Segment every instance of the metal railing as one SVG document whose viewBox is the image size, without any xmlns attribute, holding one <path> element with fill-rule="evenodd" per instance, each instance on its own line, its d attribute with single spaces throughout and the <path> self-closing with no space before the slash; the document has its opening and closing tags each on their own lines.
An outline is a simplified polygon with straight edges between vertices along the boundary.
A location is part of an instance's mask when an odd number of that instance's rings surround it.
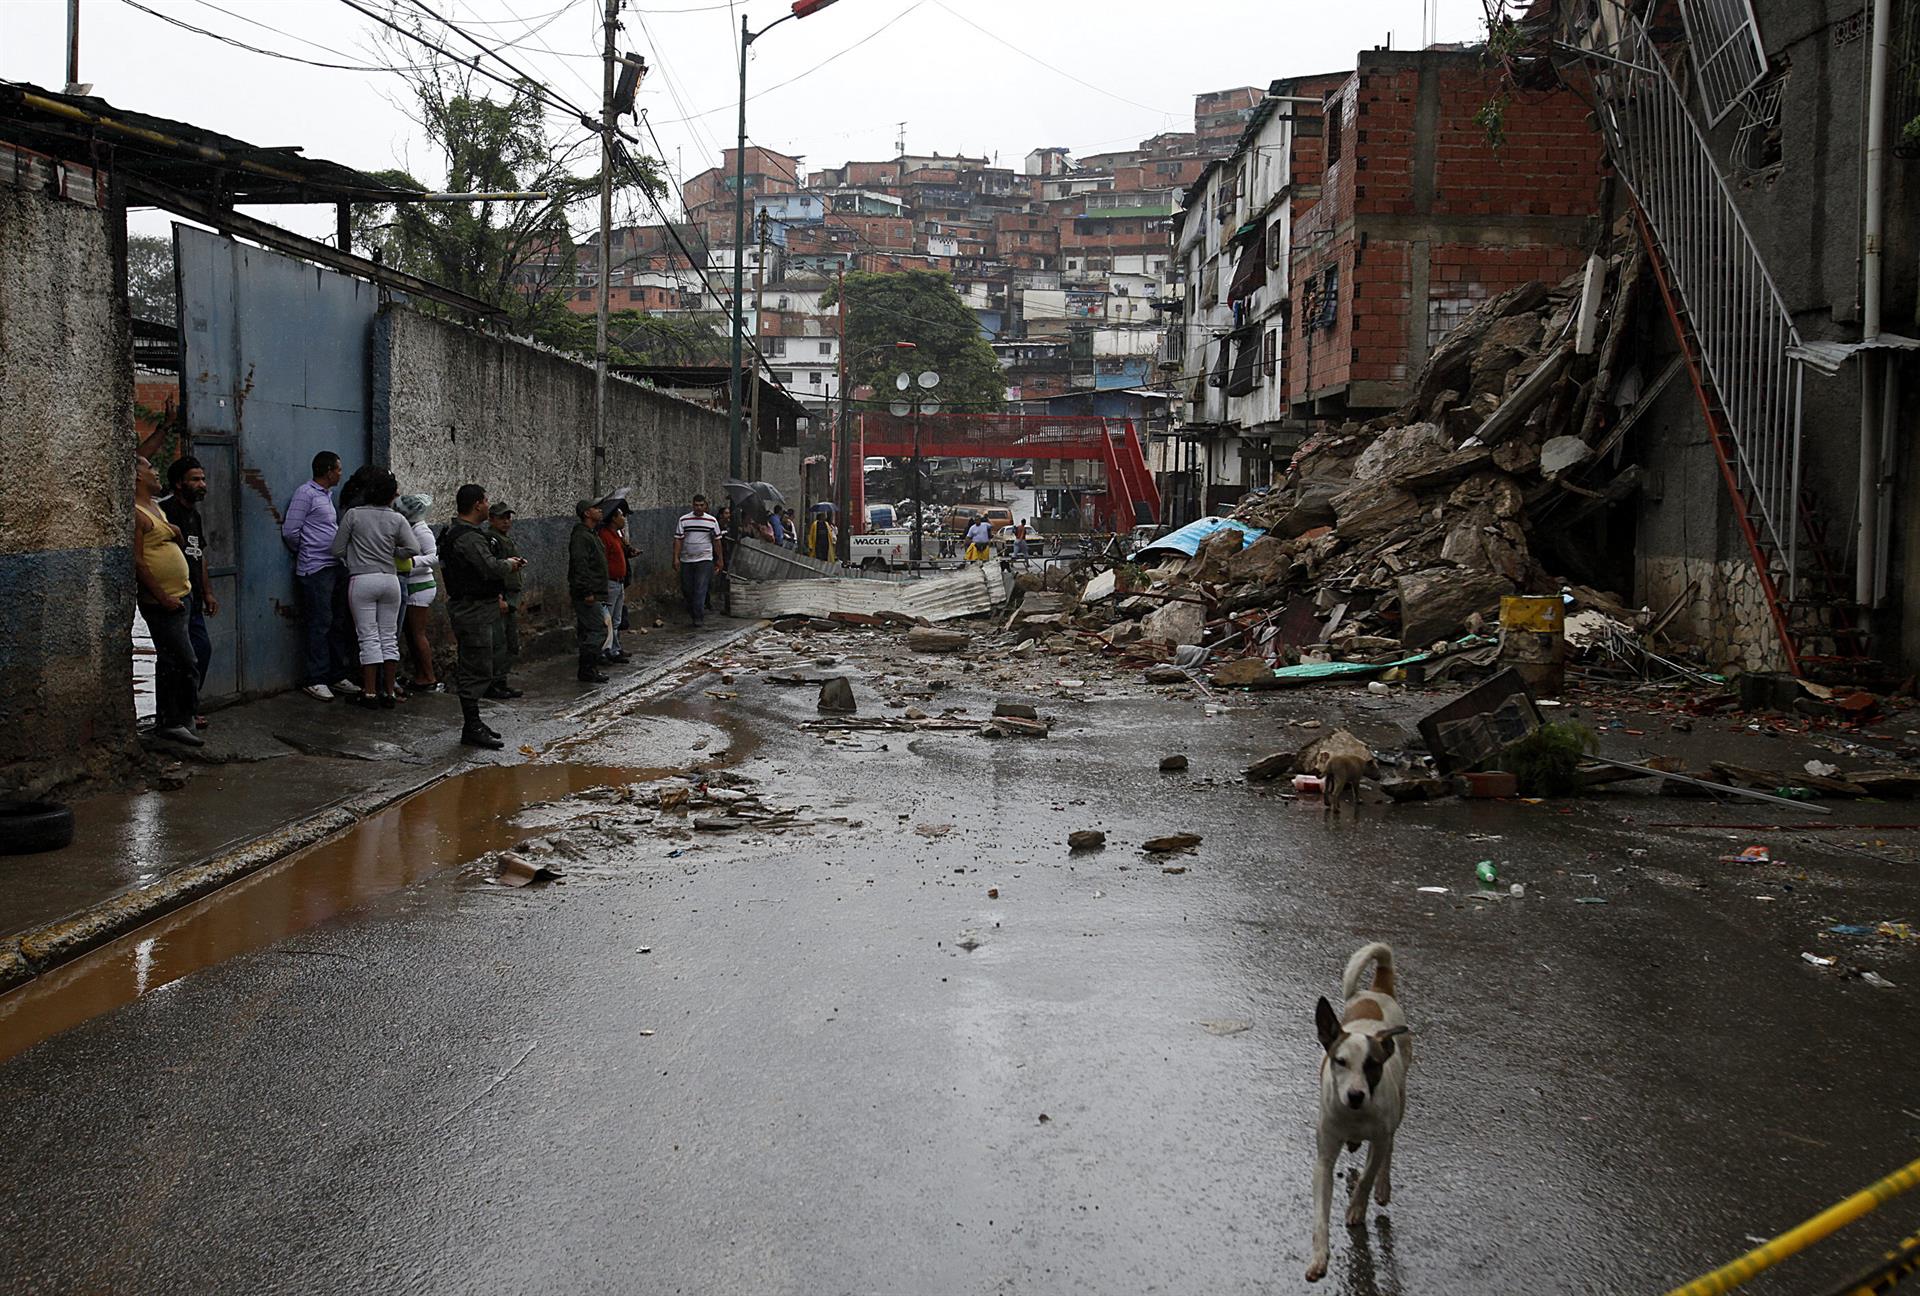
<svg viewBox="0 0 1920 1296">
<path fill-rule="evenodd" d="M 1635 16 L 1611 2 L 1577 51 L 1588 68 L 1596 92 L 1597 114 L 1615 167 L 1631 190 L 1658 244 L 1658 253 L 1697 342 L 1700 363 L 1724 417 L 1750 527 L 1771 551 L 1774 581 L 1794 598 L 1798 563 L 1802 419 L 1802 365 L 1787 354 L 1801 339 L 1679 85 L 1658 48 Z"/>
</svg>

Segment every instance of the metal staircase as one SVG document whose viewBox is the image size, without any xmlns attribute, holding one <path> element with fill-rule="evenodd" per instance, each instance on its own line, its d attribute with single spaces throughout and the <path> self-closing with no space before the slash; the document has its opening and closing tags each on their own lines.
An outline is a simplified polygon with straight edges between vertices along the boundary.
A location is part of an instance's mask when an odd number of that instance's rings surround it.
<svg viewBox="0 0 1920 1296">
<path fill-rule="evenodd" d="M 1866 661 L 1866 647 L 1845 574 L 1829 553 L 1813 502 L 1801 481 L 1803 364 L 1788 353 L 1801 339 L 1676 79 L 1640 21 L 1615 3 L 1602 3 L 1599 16 L 1571 50 L 1579 55 L 1594 86 L 1597 116 L 1616 170 L 1631 191 L 1636 219 L 1699 402 L 1787 666 L 1794 672 Z"/>
</svg>

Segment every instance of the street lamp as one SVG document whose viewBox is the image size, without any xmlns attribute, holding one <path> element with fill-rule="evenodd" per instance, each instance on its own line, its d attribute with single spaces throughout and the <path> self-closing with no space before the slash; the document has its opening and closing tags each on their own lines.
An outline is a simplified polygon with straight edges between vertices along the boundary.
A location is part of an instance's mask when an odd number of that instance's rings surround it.
<svg viewBox="0 0 1920 1296">
<path fill-rule="evenodd" d="M 736 191 L 733 290 L 733 319 L 729 392 L 729 474 L 736 479 L 743 477 L 743 425 L 742 386 L 745 218 L 745 175 L 747 75 L 749 45 L 773 28 L 790 19 L 807 17 L 836 2 L 832 0 L 793 0 L 790 12 L 757 32 L 750 31 L 745 13 L 741 19 L 740 76 L 735 186 Z"/>
<path fill-rule="evenodd" d="M 923 414 L 938 414 L 941 403 L 931 395 L 940 382 L 940 374 L 929 369 L 914 377 L 903 371 L 896 378 L 896 387 L 904 396 L 889 403 L 889 412 L 898 418 L 911 412 L 913 419 L 913 481 L 914 529 L 910 553 L 913 563 L 918 564 L 923 559 L 923 530 L 921 420 Z"/>
</svg>

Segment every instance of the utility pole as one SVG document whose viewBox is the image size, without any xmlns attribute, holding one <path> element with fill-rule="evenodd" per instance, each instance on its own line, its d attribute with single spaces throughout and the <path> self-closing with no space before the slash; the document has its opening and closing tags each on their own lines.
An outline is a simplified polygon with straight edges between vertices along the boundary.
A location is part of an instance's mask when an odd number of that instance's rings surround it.
<svg viewBox="0 0 1920 1296">
<path fill-rule="evenodd" d="M 837 392 L 840 402 L 837 452 L 835 456 L 837 484 L 835 497 L 841 522 L 841 559 L 850 559 L 850 537 L 847 520 L 852 506 L 851 471 L 852 461 L 848 409 L 845 263 L 843 258 L 838 274 L 837 326 L 838 338 Z"/>
<path fill-rule="evenodd" d="M 744 303 L 745 184 L 747 60 L 753 36 L 744 13 L 741 18 L 741 40 L 739 54 L 739 97 L 735 179 L 735 213 L 733 284 L 733 320 L 729 385 L 729 476 L 740 479 L 743 465 L 742 403 Z"/>
<path fill-rule="evenodd" d="M 615 118 L 615 45 L 619 0 L 606 0 L 604 17 L 603 98 L 600 162 L 598 264 L 595 351 L 595 426 L 591 474 L 593 493 L 597 498 L 601 490 L 607 439 L 608 342 L 610 299 L 612 188 Z"/>
<path fill-rule="evenodd" d="M 66 93 L 72 95 L 81 93 L 79 77 L 80 31 L 80 0 L 67 0 L 67 38 Z"/>
<path fill-rule="evenodd" d="M 768 246 L 768 214 L 763 210 L 758 213 L 758 259 L 754 279 L 755 331 L 755 362 L 751 392 L 748 443 L 750 447 L 743 457 L 749 461 L 757 460 L 759 451 L 760 403 L 761 382 L 759 372 L 757 338 L 763 306 Z M 757 469 L 753 475 L 758 478 Z"/>
</svg>

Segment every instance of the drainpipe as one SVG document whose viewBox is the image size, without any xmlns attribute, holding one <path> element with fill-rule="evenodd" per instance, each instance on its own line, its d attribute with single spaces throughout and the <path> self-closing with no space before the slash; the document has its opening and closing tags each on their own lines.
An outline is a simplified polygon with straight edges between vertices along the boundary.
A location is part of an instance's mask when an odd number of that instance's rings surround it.
<svg viewBox="0 0 1920 1296">
<path fill-rule="evenodd" d="M 1873 0 L 1870 41 L 1862 242 L 1862 341 L 1873 342 L 1881 332 L 1881 308 L 1888 62 L 1893 0 Z M 1879 581 L 1880 492 L 1883 431 L 1889 410 L 1884 407 L 1881 377 L 1882 356 L 1873 350 L 1860 351 L 1861 421 L 1856 550 L 1856 602 L 1865 607 L 1875 606 Z"/>
</svg>

